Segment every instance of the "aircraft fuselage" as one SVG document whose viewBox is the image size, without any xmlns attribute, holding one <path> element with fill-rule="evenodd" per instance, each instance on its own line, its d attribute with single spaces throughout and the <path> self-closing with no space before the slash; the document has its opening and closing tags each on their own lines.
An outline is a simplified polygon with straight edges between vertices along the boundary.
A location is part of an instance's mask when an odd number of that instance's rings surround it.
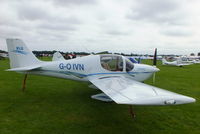
<svg viewBox="0 0 200 134">
<path fill-rule="evenodd" d="M 156 67 L 148 65 L 142 64 L 136 64 L 130 63 L 134 66 L 132 70 L 127 71 L 126 68 L 126 60 L 129 60 L 121 55 L 122 59 L 123 69 L 119 71 L 114 70 L 114 71 L 103 68 L 101 64 L 100 55 L 88 55 L 90 56 L 86 56 L 68 60 L 55 61 L 49 62 L 45 62 L 41 63 L 41 68 L 37 70 L 29 71 L 28 73 L 30 74 L 43 75 L 61 78 L 74 80 L 81 81 L 88 81 L 88 76 L 101 75 L 108 75 L 106 74 L 115 75 L 123 75 L 127 77 L 131 77 L 133 79 L 137 81 L 143 81 L 149 78 L 155 72 L 160 71 Z"/>
</svg>

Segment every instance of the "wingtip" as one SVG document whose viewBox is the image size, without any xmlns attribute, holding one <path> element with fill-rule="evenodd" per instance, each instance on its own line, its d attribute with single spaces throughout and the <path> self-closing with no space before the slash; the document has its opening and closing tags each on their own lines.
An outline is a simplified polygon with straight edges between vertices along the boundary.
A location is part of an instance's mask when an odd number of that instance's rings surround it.
<svg viewBox="0 0 200 134">
<path fill-rule="evenodd" d="M 184 96 L 182 98 L 181 96 L 178 100 L 178 103 L 181 104 L 193 103 L 196 102 L 196 99 L 192 98 L 193 97 Z"/>
<path fill-rule="evenodd" d="M 195 100 L 197 99 L 190 97 L 190 102 L 188 103 L 193 103 L 197 101 Z"/>
</svg>

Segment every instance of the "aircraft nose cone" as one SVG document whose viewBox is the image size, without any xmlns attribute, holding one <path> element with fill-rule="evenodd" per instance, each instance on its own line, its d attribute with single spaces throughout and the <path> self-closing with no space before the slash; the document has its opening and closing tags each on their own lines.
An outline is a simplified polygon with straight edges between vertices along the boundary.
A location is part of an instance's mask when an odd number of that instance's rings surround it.
<svg viewBox="0 0 200 134">
<path fill-rule="evenodd" d="M 154 66 L 152 66 L 151 70 L 152 72 L 156 72 L 160 71 L 160 69 Z"/>
<path fill-rule="evenodd" d="M 155 72 L 161 71 L 160 70 L 160 69 L 156 67 L 155 68 Z"/>
</svg>

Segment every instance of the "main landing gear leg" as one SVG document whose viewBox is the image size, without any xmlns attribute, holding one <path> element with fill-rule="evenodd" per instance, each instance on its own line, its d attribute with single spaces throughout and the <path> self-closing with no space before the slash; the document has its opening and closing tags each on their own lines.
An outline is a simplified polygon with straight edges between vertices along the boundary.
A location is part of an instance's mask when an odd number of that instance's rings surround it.
<svg viewBox="0 0 200 134">
<path fill-rule="evenodd" d="M 136 116 L 133 110 L 133 106 L 131 105 L 129 105 L 129 111 L 132 118 L 134 119 Z"/>
<path fill-rule="evenodd" d="M 24 93 L 26 86 L 26 84 L 27 74 L 25 74 L 23 82 L 22 90 Z"/>
</svg>

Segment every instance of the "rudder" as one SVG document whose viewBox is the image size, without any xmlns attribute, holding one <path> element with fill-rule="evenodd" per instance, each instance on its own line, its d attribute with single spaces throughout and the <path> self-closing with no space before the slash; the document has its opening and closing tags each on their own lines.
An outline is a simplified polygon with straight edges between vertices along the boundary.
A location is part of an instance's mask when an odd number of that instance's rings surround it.
<svg viewBox="0 0 200 134">
<path fill-rule="evenodd" d="M 165 65 L 163 64 L 167 63 L 166 59 L 164 58 L 162 58 L 162 64 Z"/>
</svg>

